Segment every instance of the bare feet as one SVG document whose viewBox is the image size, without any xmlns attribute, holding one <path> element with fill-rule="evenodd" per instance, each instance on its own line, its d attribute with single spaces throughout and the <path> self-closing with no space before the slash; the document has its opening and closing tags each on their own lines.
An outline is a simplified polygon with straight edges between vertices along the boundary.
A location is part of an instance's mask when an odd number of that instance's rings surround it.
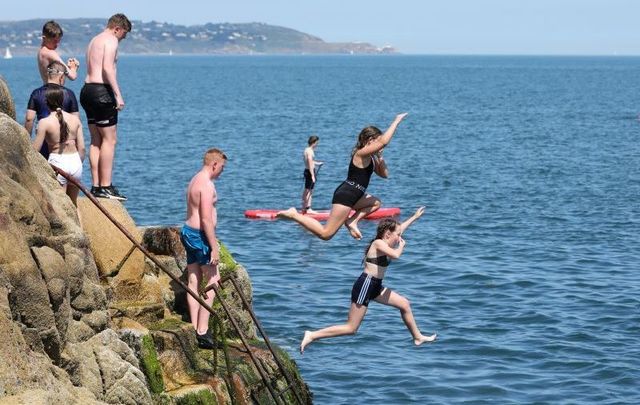
<svg viewBox="0 0 640 405">
<path fill-rule="evenodd" d="M 414 344 L 417 346 L 421 345 L 423 343 L 428 342 L 432 342 L 436 340 L 437 334 L 433 333 L 435 334 L 428 336 L 421 335 L 418 339 L 414 339 Z"/>
<path fill-rule="evenodd" d="M 292 207 L 288 209 L 283 211 L 279 211 L 276 215 L 277 218 L 292 219 L 297 212 L 296 208 L 294 207 Z"/>
<path fill-rule="evenodd" d="M 313 341 L 312 337 L 311 336 L 311 332 L 309 331 L 305 331 L 303 338 L 300 345 L 300 353 L 303 354 L 306 346 Z"/>
<path fill-rule="evenodd" d="M 362 235 L 358 228 L 356 224 L 350 223 L 352 224 L 345 223 L 345 225 L 347 228 L 352 237 L 358 240 L 362 239 Z"/>
<path fill-rule="evenodd" d="M 307 209 L 305 213 L 306 214 L 317 214 L 318 212 L 312 209 Z"/>
</svg>

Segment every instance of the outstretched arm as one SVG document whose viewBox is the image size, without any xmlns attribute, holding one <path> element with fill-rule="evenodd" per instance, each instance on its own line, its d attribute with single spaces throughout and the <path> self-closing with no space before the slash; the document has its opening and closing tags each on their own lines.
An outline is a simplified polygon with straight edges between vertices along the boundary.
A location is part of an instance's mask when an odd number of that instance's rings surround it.
<svg viewBox="0 0 640 405">
<path fill-rule="evenodd" d="M 401 235 L 414 221 L 421 217 L 424 212 L 425 208 L 424 206 L 420 206 L 413 215 L 400 224 L 400 231 Z"/>
<path fill-rule="evenodd" d="M 371 155 L 377 152 L 386 146 L 391 140 L 400 122 L 406 117 L 408 113 L 401 113 L 396 116 L 394 120 L 384 134 L 368 145 L 358 150 L 356 153 L 361 156 L 367 155 Z"/>
</svg>

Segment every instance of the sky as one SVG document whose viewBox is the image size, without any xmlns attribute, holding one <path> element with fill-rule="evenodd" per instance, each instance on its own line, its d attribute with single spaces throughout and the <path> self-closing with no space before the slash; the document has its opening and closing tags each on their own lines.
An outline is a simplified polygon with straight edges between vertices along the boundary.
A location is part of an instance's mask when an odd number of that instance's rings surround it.
<svg viewBox="0 0 640 405">
<path fill-rule="evenodd" d="M 579 55 L 640 55 L 640 0 L 369 0 L 227 0 L 116 0 L 106 1 L 30 0 L 23 2 L 8 0 L 1 0 L 0 21 L 48 18 L 94 17 L 107 19 L 112 14 L 123 11 L 131 20 L 156 21 L 187 25 L 202 24 L 209 22 L 260 22 L 292 28 L 332 42 L 364 41 L 379 46 L 390 45 L 407 54 L 494 54 Z"/>
</svg>

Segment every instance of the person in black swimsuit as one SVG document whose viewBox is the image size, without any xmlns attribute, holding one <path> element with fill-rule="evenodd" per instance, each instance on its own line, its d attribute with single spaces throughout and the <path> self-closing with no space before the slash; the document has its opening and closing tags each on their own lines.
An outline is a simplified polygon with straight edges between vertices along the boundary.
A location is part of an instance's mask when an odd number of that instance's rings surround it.
<svg viewBox="0 0 640 405">
<path fill-rule="evenodd" d="M 359 134 L 357 143 L 353 150 L 346 180 L 338 186 L 334 193 L 329 218 L 324 226 L 315 219 L 298 213 L 294 207 L 278 213 L 277 217 L 281 218 L 292 219 L 323 240 L 330 240 L 344 223 L 351 235 L 357 239 L 363 238 L 357 226 L 359 220 L 381 207 L 380 199 L 366 193 L 370 178 L 373 172 L 385 179 L 388 175 L 388 171 L 382 155 L 382 150 L 391 140 L 399 124 L 408 113 L 403 113 L 397 115 L 387 130 L 383 134 L 378 128 L 371 126 L 364 128 Z M 355 210 L 354 214 L 350 217 L 351 210 Z"/>
<path fill-rule="evenodd" d="M 383 278 L 390 259 L 396 259 L 400 257 L 405 246 L 405 242 L 401 235 L 409 226 L 423 214 L 425 207 L 419 207 L 415 214 L 402 223 L 392 219 L 385 219 L 378 225 L 376 237 L 371 242 L 365 251 L 364 261 L 364 271 L 353 285 L 351 296 L 352 301 L 346 324 L 330 326 L 320 330 L 312 331 L 305 331 L 300 347 L 300 352 L 303 353 L 306 346 L 315 340 L 345 335 L 352 335 L 356 333 L 368 309 L 368 305 L 371 300 L 398 308 L 404 322 L 411 334 L 415 345 L 420 345 L 426 342 L 433 342 L 436 338 L 436 334 L 428 336 L 423 335 L 418 328 L 412 313 L 409 301 L 401 295 L 382 285 Z"/>
</svg>

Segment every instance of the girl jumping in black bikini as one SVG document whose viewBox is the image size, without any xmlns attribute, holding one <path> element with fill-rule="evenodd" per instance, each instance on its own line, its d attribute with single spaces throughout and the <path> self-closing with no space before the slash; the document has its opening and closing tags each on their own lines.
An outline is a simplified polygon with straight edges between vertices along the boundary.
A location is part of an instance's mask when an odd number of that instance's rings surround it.
<svg viewBox="0 0 640 405">
<path fill-rule="evenodd" d="M 300 347 L 300 352 L 303 353 L 306 346 L 315 340 L 344 335 L 351 335 L 356 333 L 367 311 L 370 300 L 374 300 L 385 305 L 389 305 L 399 309 L 403 320 L 411 334 L 415 345 L 420 345 L 426 342 L 433 342 L 436 338 L 436 334 L 428 336 L 423 335 L 418 328 L 414 319 L 409 302 L 405 297 L 382 285 L 383 278 L 390 259 L 398 259 L 404 250 L 405 242 L 401 235 L 409 226 L 423 214 L 425 207 L 420 207 L 415 214 L 402 223 L 392 219 L 384 219 L 378 226 L 376 236 L 365 251 L 364 264 L 364 271 L 353 285 L 351 296 L 351 305 L 348 315 L 347 323 L 328 327 L 317 331 L 305 331 Z"/>
<path fill-rule="evenodd" d="M 335 235 L 340 227 L 344 224 L 355 239 L 363 238 L 357 225 L 359 220 L 380 208 L 381 204 L 379 199 L 365 192 L 373 172 L 385 179 L 388 175 L 388 171 L 382 155 L 382 150 L 391 140 L 399 124 L 408 113 L 403 113 L 396 116 L 394 120 L 384 134 L 377 128 L 372 126 L 364 128 L 360 133 L 350 161 L 347 179 L 335 190 L 332 201 L 332 207 L 325 226 L 315 219 L 301 214 L 293 207 L 276 215 L 280 218 L 292 219 L 323 240 L 329 240 Z M 356 211 L 350 218 L 349 215 L 352 209 Z"/>
</svg>

